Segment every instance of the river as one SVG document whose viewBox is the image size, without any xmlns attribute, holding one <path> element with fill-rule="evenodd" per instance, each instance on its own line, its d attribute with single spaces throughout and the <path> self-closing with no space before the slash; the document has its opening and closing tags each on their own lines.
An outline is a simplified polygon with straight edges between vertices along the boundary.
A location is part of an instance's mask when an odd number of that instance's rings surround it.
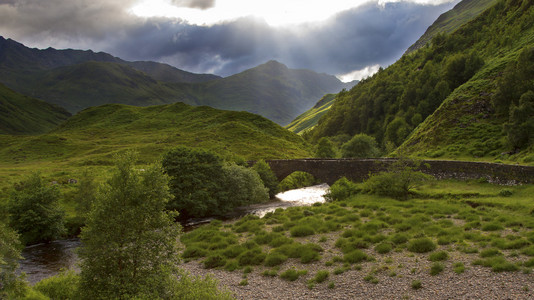
<svg viewBox="0 0 534 300">
<path fill-rule="evenodd" d="M 25 248 L 22 252 L 23 260 L 20 261 L 20 266 L 19 270 L 26 273 L 28 281 L 33 284 L 45 278 L 56 275 L 63 269 L 77 269 L 76 263 L 78 260 L 75 249 L 79 247 L 82 242 L 77 238 L 63 240 L 58 240 L 50 243 L 33 245 Z M 237 209 L 236 216 L 242 216 L 248 214 L 253 214 L 262 217 L 267 213 L 275 210 L 278 208 L 285 208 L 293 206 L 306 206 L 318 202 L 325 202 L 324 195 L 329 187 L 325 184 L 287 191 L 276 195 L 277 201 L 261 204 L 257 204 Z"/>
</svg>

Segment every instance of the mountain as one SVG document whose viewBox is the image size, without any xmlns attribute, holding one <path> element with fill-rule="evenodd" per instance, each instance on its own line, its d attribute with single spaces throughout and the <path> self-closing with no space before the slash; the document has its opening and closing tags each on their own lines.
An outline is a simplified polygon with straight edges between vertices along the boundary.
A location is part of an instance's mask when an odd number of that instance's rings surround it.
<svg viewBox="0 0 534 300">
<path fill-rule="evenodd" d="M 289 124 L 285 128 L 295 133 L 300 134 L 306 131 L 311 129 L 316 126 L 320 118 L 330 109 L 334 102 L 337 95 L 335 94 L 327 94 L 316 103 L 313 107 L 297 117 Z"/>
<path fill-rule="evenodd" d="M 299 115 L 315 104 L 316 100 L 329 93 L 337 92 L 352 85 L 343 83 L 333 75 L 319 74 L 309 70 L 300 70 L 290 69 L 286 66 L 276 61 L 270 61 L 259 66 L 226 78 L 197 85 L 195 91 L 198 103 L 222 109 L 243 110 L 261 115 L 282 125 L 286 125 Z"/>
<path fill-rule="evenodd" d="M 44 133 L 49 131 L 70 117 L 70 113 L 62 108 L 37 99 L 32 98 L 22 95 L 11 90 L 0 83 L 0 134 L 20 135 L 21 134 L 37 134 Z"/>
<path fill-rule="evenodd" d="M 84 108 L 109 103 L 119 103 L 142 106 L 179 102 L 195 105 L 207 105 L 218 108 L 256 113 L 284 125 L 306 110 L 325 94 L 336 92 L 352 85 L 343 83 L 336 77 L 307 70 L 293 70 L 278 62 L 272 61 L 241 73 L 225 78 L 207 74 L 192 74 L 167 65 L 153 62 L 128 62 L 101 52 L 73 50 L 57 50 L 50 48 L 44 50 L 32 49 L 14 41 L 0 37 L 0 82 L 18 92 L 62 106 L 73 114 Z"/>
<path fill-rule="evenodd" d="M 43 164 L 56 162 L 69 167 L 108 165 L 113 164 L 113 154 L 129 149 L 134 149 L 139 152 L 140 163 L 157 161 L 168 150 L 179 145 L 212 149 L 224 157 L 229 158 L 241 157 L 248 160 L 263 158 L 297 158 L 310 156 L 308 146 L 301 137 L 260 116 L 245 112 L 225 111 L 203 106 L 191 106 L 181 103 L 141 107 L 118 104 L 110 104 L 84 109 L 50 132 L 39 136 L 18 136 L 0 135 L 0 164 L 9 164 L 21 162 Z"/>
<path fill-rule="evenodd" d="M 323 136 L 364 133 L 373 136 L 386 150 L 400 146 L 399 152 L 426 157 L 440 157 L 497 160 L 533 161 L 534 125 L 529 123 L 534 114 L 530 110 L 530 90 L 534 91 L 534 76 L 532 72 L 534 63 L 534 11 L 532 1 L 501 0 L 449 35 L 438 34 L 432 40 L 429 46 L 405 55 L 394 64 L 360 83 L 344 95 L 339 95 L 329 112 L 321 119 L 310 135 L 315 140 Z M 522 139 L 520 144 L 512 139 L 518 136 Z"/>
<path fill-rule="evenodd" d="M 13 83 L 17 77 L 24 73 L 38 71 L 50 70 L 61 67 L 70 66 L 91 61 L 102 62 L 109 62 L 127 65 L 139 71 L 143 72 L 157 80 L 165 82 L 181 82 L 192 83 L 210 81 L 221 77 L 209 74 L 196 74 L 184 71 L 163 63 L 138 61 L 136 62 L 128 62 L 103 52 L 96 53 L 90 50 L 83 51 L 70 49 L 62 50 L 57 50 L 53 48 L 48 48 L 43 50 L 27 47 L 22 44 L 10 39 L 6 39 L 0 36 L 0 80 Z M 15 78 L 8 76 L 15 75 Z"/>
<path fill-rule="evenodd" d="M 496 3 L 498 0 L 465 0 L 460 2 L 452 9 L 442 14 L 438 18 L 415 43 L 409 47 L 406 53 L 412 52 L 424 46 L 437 34 L 446 34 L 454 32 L 458 28 L 472 20 L 478 16 L 484 11 Z"/>
</svg>

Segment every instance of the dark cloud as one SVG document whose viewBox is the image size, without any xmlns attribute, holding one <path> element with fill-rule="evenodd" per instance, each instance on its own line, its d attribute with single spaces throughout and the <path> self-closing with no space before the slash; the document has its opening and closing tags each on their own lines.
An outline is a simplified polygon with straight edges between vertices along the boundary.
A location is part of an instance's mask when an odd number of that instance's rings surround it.
<svg viewBox="0 0 534 300">
<path fill-rule="evenodd" d="M 173 0 L 170 2 L 174 5 L 181 7 L 185 7 L 202 9 L 203 10 L 211 8 L 215 6 L 215 0 Z"/>
<path fill-rule="evenodd" d="M 441 13 L 452 7 L 453 3 L 439 6 L 428 6 L 407 2 L 392 3 L 381 5 L 375 2 L 339 14 L 320 24 L 304 24 L 288 28 L 272 27 L 260 19 L 244 18 L 209 26 L 193 25 L 178 19 L 134 17 L 123 10 L 135 0 L 112 1 L 102 0 L 17 0 L 16 4 L 0 4 L 0 34 L 10 33 L 9 37 L 38 46 L 83 48 L 104 51 L 128 60 L 151 60 L 167 62 L 179 68 L 195 72 L 208 72 L 227 76 L 258 65 L 272 59 L 276 59 L 292 68 L 304 68 L 332 74 L 346 73 L 372 65 L 388 65 L 400 57 L 407 47 L 411 45 Z M 213 1 L 200 1 L 188 0 L 179 2 L 185 5 L 213 5 Z"/>
</svg>

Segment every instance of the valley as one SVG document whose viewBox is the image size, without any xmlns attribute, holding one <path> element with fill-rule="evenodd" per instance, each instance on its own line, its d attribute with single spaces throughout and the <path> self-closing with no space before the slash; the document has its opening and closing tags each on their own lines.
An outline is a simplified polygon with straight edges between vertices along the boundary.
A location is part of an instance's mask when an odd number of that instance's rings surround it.
<svg viewBox="0 0 534 300">
<path fill-rule="evenodd" d="M 13 299 L 367 299 L 451 299 L 462 298 L 499 299 L 533 299 L 534 225 L 534 7 L 531 0 L 463 0 L 440 16 L 398 60 L 363 78 L 347 83 L 332 75 L 289 66 L 315 58 L 303 56 L 285 64 L 276 56 L 258 65 L 224 77 L 215 74 L 187 72 L 173 66 L 169 57 L 162 62 L 126 60 L 105 52 L 30 48 L 12 39 L 0 37 L 0 298 Z M 75 269 L 28 282 L 16 272 L 22 247 L 38 247 L 60 240 L 74 241 L 80 263 Z M 275 200 L 275 194 L 327 183 L 322 201 L 297 205 Z M 270 207 L 267 213 L 241 215 L 244 209 Z M 217 56 L 221 68 L 251 57 L 231 61 L 227 56 Z M 195 39 L 185 33 L 172 38 L 175 47 L 183 39 Z M 221 29 L 225 24 L 197 26 L 195 30 Z M 202 220 L 199 227 L 183 229 L 183 223 Z M 139 53 L 155 45 L 143 45 Z"/>
</svg>

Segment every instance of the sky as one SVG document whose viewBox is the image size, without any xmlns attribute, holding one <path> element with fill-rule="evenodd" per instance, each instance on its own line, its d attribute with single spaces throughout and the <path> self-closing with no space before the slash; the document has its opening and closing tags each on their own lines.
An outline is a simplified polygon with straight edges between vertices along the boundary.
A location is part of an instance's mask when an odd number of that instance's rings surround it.
<svg viewBox="0 0 534 300">
<path fill-rule="evenodd" d="M 222 76 L 229 76 L 275 59 L 291 68 L 304 69 L 335 75 L 344 81 L 364 78 L 376 72 L 380 66 L 385 67 L 396 61 L 412 43 L 416 41 L 440 14 L 452 8 L 459 0 L 224 0 L 0 0 L 0 35 L 20 42 L 29 47 L 62 49 L 69 48 L 107 52 L 126 60 L 149 60 L 167 63 L 183 70 L 198 73 L 210 73 Z"/>
</svg>

